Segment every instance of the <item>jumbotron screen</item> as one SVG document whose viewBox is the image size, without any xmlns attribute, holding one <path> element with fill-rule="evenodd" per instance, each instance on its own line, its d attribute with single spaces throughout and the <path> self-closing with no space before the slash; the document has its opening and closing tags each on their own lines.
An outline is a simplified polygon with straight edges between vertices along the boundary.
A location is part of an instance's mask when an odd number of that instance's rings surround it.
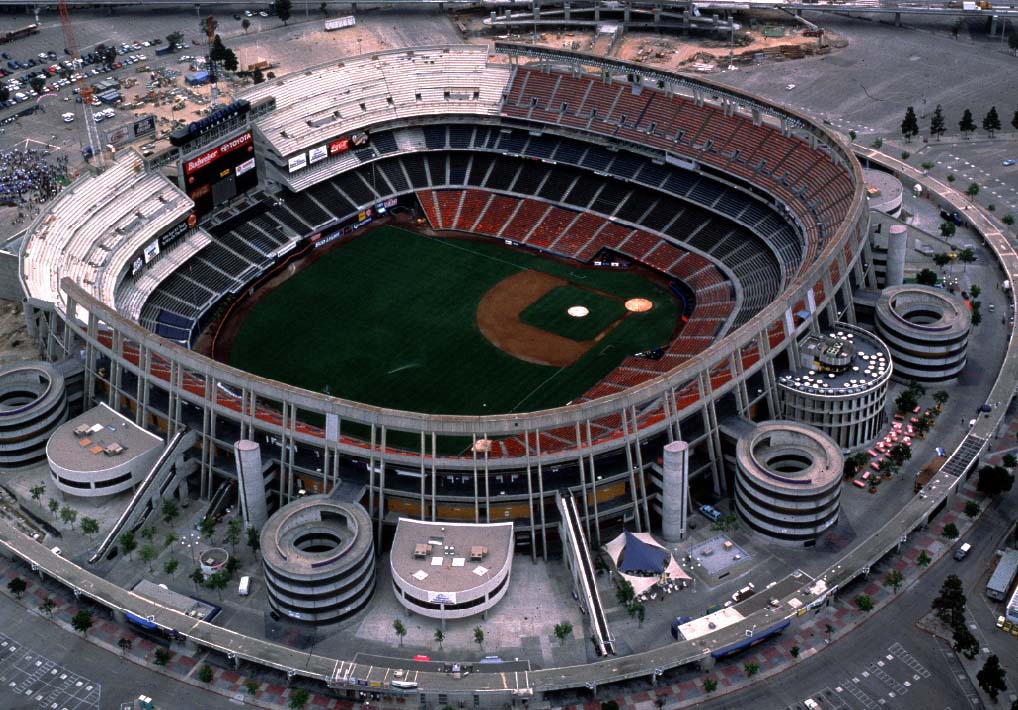
<svg viewBox="0 0 1018 710">
<path fill-rule="evenodd" d="M 257 174 L 252 133 L 246 131 L 197 155 L 183 161 L 184 191 L 195 201 L 195 214 L 203 216 L 218 206 L 255 187 L 257 183 Z"/>
</svg>

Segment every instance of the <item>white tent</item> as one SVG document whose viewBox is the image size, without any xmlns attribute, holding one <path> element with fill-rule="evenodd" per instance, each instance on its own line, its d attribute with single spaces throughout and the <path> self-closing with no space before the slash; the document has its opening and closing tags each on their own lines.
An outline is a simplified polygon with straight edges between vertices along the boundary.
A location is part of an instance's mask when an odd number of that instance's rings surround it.
<svg viewBox="0 0 1018 710">
<path fill-rule="evenodd" d="M 620 570 L 620 563 L 624 556 L 627 540 L 627 532 L 623 532 L 604 546 L 606 551 L 613 562 L 616 570 L 621 577 L 629 581 L 637 595 L 645 593 L 659 583 L 678 580 L 689 580 L 689 576 L 676 561 L 669 551 L 660 544 L 648 533 L 628 533 L 631 537 L 644 544 L 661 550 L 667 557 L 667 563 L 663 566 L 660 576 L 643 576 L 628 574 Z"/>
</svg>

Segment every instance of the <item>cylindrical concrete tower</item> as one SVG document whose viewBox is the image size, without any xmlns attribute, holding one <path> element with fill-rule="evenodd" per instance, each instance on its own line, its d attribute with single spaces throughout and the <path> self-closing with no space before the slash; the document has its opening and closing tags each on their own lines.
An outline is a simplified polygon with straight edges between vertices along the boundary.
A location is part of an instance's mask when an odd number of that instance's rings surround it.
<svg viewBox="0 0 1018 710">
<path fill-rule="evenodd" d="M 685 441 L 673 441 L 664 446 L 662 498 L 662 536 L 669 541 L 681 541 L 686 533 L 688 506 L 688 473 L 689 447 Z"/>
<path fill-rule="evenodd" d="M 907 245 L 908 229 L 906 225 L 900 224 L 894 224 L 889 227 L 888 234 L 887 262 L 886 273 L 886 286 L 896 286 L 904 283 L 904 271 Z"/>
<path fill-rule="evenodd" d="M 236 467 L 239 486 L 239 495 L 243 519 L 247 526 L 262 530 L 268 518 L 267 507 L 259 443 L 248 440 L 238 440 L 234 445 Z"/>
</svg>

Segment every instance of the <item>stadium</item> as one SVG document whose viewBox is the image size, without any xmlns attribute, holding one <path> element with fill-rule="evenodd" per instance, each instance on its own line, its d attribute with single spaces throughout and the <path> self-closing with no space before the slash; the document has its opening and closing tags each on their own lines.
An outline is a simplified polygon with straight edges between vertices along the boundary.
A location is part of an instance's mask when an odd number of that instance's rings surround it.
<svg viewBox="0 0 1018 710">
<path fill-rule="evenodd" d="M 395 50 L 348 58 L 255 85 L 240 101 L 175 136 L 173 150 L 147 158 L 125 150 L 103 174 L 81 178 L 35 220 L 22 245 L 19 272 L 31 329 L 48 360 L 83 354 L 86 400 L 106 403 L 150 430 L 170 436 L 186 428 L 199 434 L 193 456 L 203 498 L 234 478 L 233 443 L 244 438 L 261 443 L 279 505 L 305 492 L 329 492 L 339 483 L 370 512 L 380 541 L 402 516 L 438 521 L 513 522 L 517 546 L 542 555 L 558 540 L 557 493 L 574 493 L 592 543 L 623 523 L 644 532 L 660 517 L 660 447 L 674 438 L 691 443 L 690 477 L 709 495 L 729 491 L 723 458 L 725 420 L 740 415 L 759 421 L 780 416 L 778 375 L 798 361 L 798 339 L 807 331 L 854 319 L 850 288 L 861 279 L 867 219 L 860 165 L 837 136 L 798 113 L 705 80 L 575 53 L 498 43 L 492 48 L 465 45 Z"/>
</svg>

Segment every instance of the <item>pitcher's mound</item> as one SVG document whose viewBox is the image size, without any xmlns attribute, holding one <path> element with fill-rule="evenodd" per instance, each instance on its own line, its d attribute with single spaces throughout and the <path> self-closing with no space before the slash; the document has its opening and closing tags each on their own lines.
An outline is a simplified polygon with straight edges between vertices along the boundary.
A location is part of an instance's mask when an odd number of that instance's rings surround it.
<svg viewBox="0 0 1018 710">
<path fill-rule="evenodd" d="M 652 302 L 643 298 L 634 298 L 626 301 L 625 306 L 626 309 L 631 312 L 645 312 L 650 310 L 653 306 Z"/>
<path fill-rule="evenodd" d="M 586 317 L 589 313 L 589 309 L 583 306 L 573 306 L 567 309 L 567 314 L 573 317 L 578 318 Z"/>
</svg>

